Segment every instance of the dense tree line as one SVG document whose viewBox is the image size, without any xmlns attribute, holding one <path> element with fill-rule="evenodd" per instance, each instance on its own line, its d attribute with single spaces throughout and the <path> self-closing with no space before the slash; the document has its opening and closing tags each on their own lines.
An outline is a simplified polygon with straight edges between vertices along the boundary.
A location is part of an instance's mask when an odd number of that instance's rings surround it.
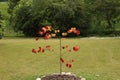
<svg viewBox="0 0 120 80">
<path fill-rule="evenodd" d="M 2 17 L 1 12 L 0 10 L 0 40 L 2 37 L 2 30 L 1 29 L 2 29 L 1 25 L 2 27 L 1 23 Z"/>
<path fill-rule="evenodd" d="M 36 36 L 38 32 L 41 27 L 47 25 L 51 25 L 55 28 L 61 27 L 59 28 L 63 31 L 65 31 L 67 29 L 69 29 L 71 27 L 75 27 L 81 30 L 81 35 L 83 36 L 87 36 L 92 34 L 99 35 L 108 35 L 113 34 L 120 35 L 120 32 L 117 30 L 115 25 L 120 21 L 120 1 L 118 0 L 8 0 L 9 4 L 8 2 L 9 7 L 8 11 L 11 16 L 9 22 L 10 20 L 10 24 L 14 29 L 16 31 L 21 30 L 27 36 Z"/>
<path fill-rule="evenodd" d="M 6 2 L 8 0 L 0 0 L 0 2 Z"/>
<path fill-rule="evenodd" d="M 2 27 L 2 15 L 0 10 L 0 30 Z"/>
</svg>

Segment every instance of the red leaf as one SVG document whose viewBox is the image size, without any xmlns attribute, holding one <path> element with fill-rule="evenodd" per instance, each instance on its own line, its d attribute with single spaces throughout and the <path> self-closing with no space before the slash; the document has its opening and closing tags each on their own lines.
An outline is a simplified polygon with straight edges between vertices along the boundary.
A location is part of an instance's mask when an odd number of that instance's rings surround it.
<svg viewBox="0 0 120 80">
<path fill-rule="evenodd" d="M 36 41 L 39 40 L 39 37 L 36 37 L 35 39 Z"/>
<path fill-rule="evenodd" d="M 68 45 L 64 45 L 66 46 L 62 46 L 62 49 L 68 48 Z"/>
<path fill-rule="evenodd" d="M 45 27 L 47 31 L 51 31 L 52 30 L 52 26 L 45 26 Z"/>
<path fill-rule="evenodd" d="M 32 52 L 36 51 L 34 50 L 36 49 L 32 49 Z"/>
<path fill-rule="evenodd" d="M 65 46 L 62 46 L 62 49 L 65 49 Z"/>
<path fill-rule="evenodd" d="M 74 30 L 74 32 L 76 35 L 80 35 L 80 30 Z"/>
<path fill-rule="evenodd" d="M 49 26 L 45 26 L 46 29 L 49 29 Z"/>
<path fill-rule="evenodd" d="M 63 64 L 65 62 L 63 58 L 60 58 L 60 60 Z"/>
<path fill-rule="evenodd" d="M 48 39 L 52 37 L 51 36 L 49 33 L 46 33 L 44 39 Z"/>
<path fill-rule="evenodd" d="M 45 33 L 46 32 L 46 28 L 44 27 L 42 27 L 42 31 Z"/>
<path fill-rule="evenodd" d="M 72 30 L 70 29 L 66 32 L 71 33 L 72 33 Z"/>
<path fill-rule="evenodd" d="M 50 49 L 51 47 L 52 46 L 48 45 L 47 44 L 46 49 Z"/>
<path fill-rule="evenodd" d="M 36 50 L 34 49 L 32 49 L 32 52 L 36 54 Z"/>
<path fill-rule="evenodd" d="M 41 52 L 44 53 L 45 51 L 46 50 L 42 49 Z"/>
<path fill-rule="evenodd" d="M 70 64 L 66 64 L 66 67 L 70 66 L 68 65 Z"/>
<path fill-rule="evenodd" d="M 69 64 L 68 67 L 71 68 L 72 66 L 72 64 Z"/>
<path fill-rule="evenodd" d="M 39 34 L 42 35 L 44 34 L 44 31 L 40 31 Z"/>
<path fill-rule="evenodd" d="M 72 64 L 66 64 L 66 67 L 71 68 L 72 66 Z"/>
<path fill-rule="evenodd" d="M 73 49 L 74 51 L 78 51 L 80 49 L 79 46 L 74 46 Z"/>
</svg>

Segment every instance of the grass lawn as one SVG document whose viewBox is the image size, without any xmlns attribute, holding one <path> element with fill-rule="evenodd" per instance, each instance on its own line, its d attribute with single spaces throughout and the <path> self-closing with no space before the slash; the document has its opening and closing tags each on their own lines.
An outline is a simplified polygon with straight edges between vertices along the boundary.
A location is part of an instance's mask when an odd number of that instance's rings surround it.
<svg viewBox="0 0 120 80">
<path fill-rule="evenodd" d="M 37 78 L 36 77 L 53 73 L 59 73 L 59 40 L 57 39 L 46 40 L 40 39 L 39 41 L 35 41 L 35 40 L 31 38 L 29 39 L 22 38 L 8 39 L 4 39 L 4 38 L 0 40 L 0 80 L 34 80 Z M 71 68 L 70 69 L 65 67 L 65 65 L 63 65 L 63 72 L 71 72 L 77 74 L 78 76 L 82 76 L 86 78 L 88 79 L 86 80 L 120 80 L 120 38 L 111 38 L 99 39 L 89 38 L 91 39 L 86 38 L 82 38 L 78 39 L 66 39 L 62 40 L 62 45 L 64 45 L 68 44 L 70 48 L 73 45 L 79 45 L 80 47 L 80 51 L 71 53 L 64 53 L 64 58 L 69 59 L 74 59 L 75 61 L 73 67 Z M 31 52 L 32 48 L 36 48 L 39 46 L 45 47 L 45 45 L 50 45 L 56 50 L 53 52 L 45 51 L 45 53 L 41 53 L 36 55 Z"/>
</svg>

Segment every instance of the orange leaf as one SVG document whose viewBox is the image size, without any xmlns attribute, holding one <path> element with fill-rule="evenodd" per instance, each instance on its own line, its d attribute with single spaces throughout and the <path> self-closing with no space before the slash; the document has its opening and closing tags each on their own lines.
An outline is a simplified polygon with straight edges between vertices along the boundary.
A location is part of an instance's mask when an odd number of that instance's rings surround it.
<svg viewBox="0 0 120 80">
<path fill-rule="evenodd" d="M 39 47 L 38 52 L 38 53 L 41 52 L 41 47 Z"/>
</svg>

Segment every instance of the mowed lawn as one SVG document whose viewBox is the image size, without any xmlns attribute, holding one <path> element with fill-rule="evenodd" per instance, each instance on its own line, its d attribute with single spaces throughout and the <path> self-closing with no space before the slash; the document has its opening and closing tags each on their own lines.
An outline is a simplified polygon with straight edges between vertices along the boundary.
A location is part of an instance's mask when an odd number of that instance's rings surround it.
<svg viewBox="0 0 120 80">
<path fill-rule="evenodd" d="M 38 41 L 33 40 L 35 39 L 29 38 L 24 39 L 26 38 L 20 39 L 22 38 L 8 39 L 4 39 L 4 38 L 0 40 L 0 80 L 35 80 L 37 77 L 49 74 L 55 73 L 59 73 L 59 41 L 58 39 L 54 39 L 46 40 L 41 39 Z M 63 39 L 62 41 L 62 45 L 69 45 L 68 49 L 69 48 L 72 48 L 72 46 L 76 45 L 80 46 L 80 50 L 77 52 L 70 52 L 72 53 L 62 51 L 63 55 L 63 58 L 67 59 L 74 59 L 73 67 L 71 68 L 66 68 L 66 67 L 63 63 L 62 70 L 63 68 L 63 72 L 70 72 L 76 74 L 76 75 L 85 77 L 88 80 L 120 80 L 120 38 L 99 38 L 101 39 L 95 38 L 81 38 L 77 39 Z M 34 54 L 31 52 L 32 48 L 38 49 L 37 48 L 40 46 L 44 47 L 47 45 L 51 45 L 51 46 L 54 50 L 54 52 L 45 51 L 44 53 Z"/>
</svg>

